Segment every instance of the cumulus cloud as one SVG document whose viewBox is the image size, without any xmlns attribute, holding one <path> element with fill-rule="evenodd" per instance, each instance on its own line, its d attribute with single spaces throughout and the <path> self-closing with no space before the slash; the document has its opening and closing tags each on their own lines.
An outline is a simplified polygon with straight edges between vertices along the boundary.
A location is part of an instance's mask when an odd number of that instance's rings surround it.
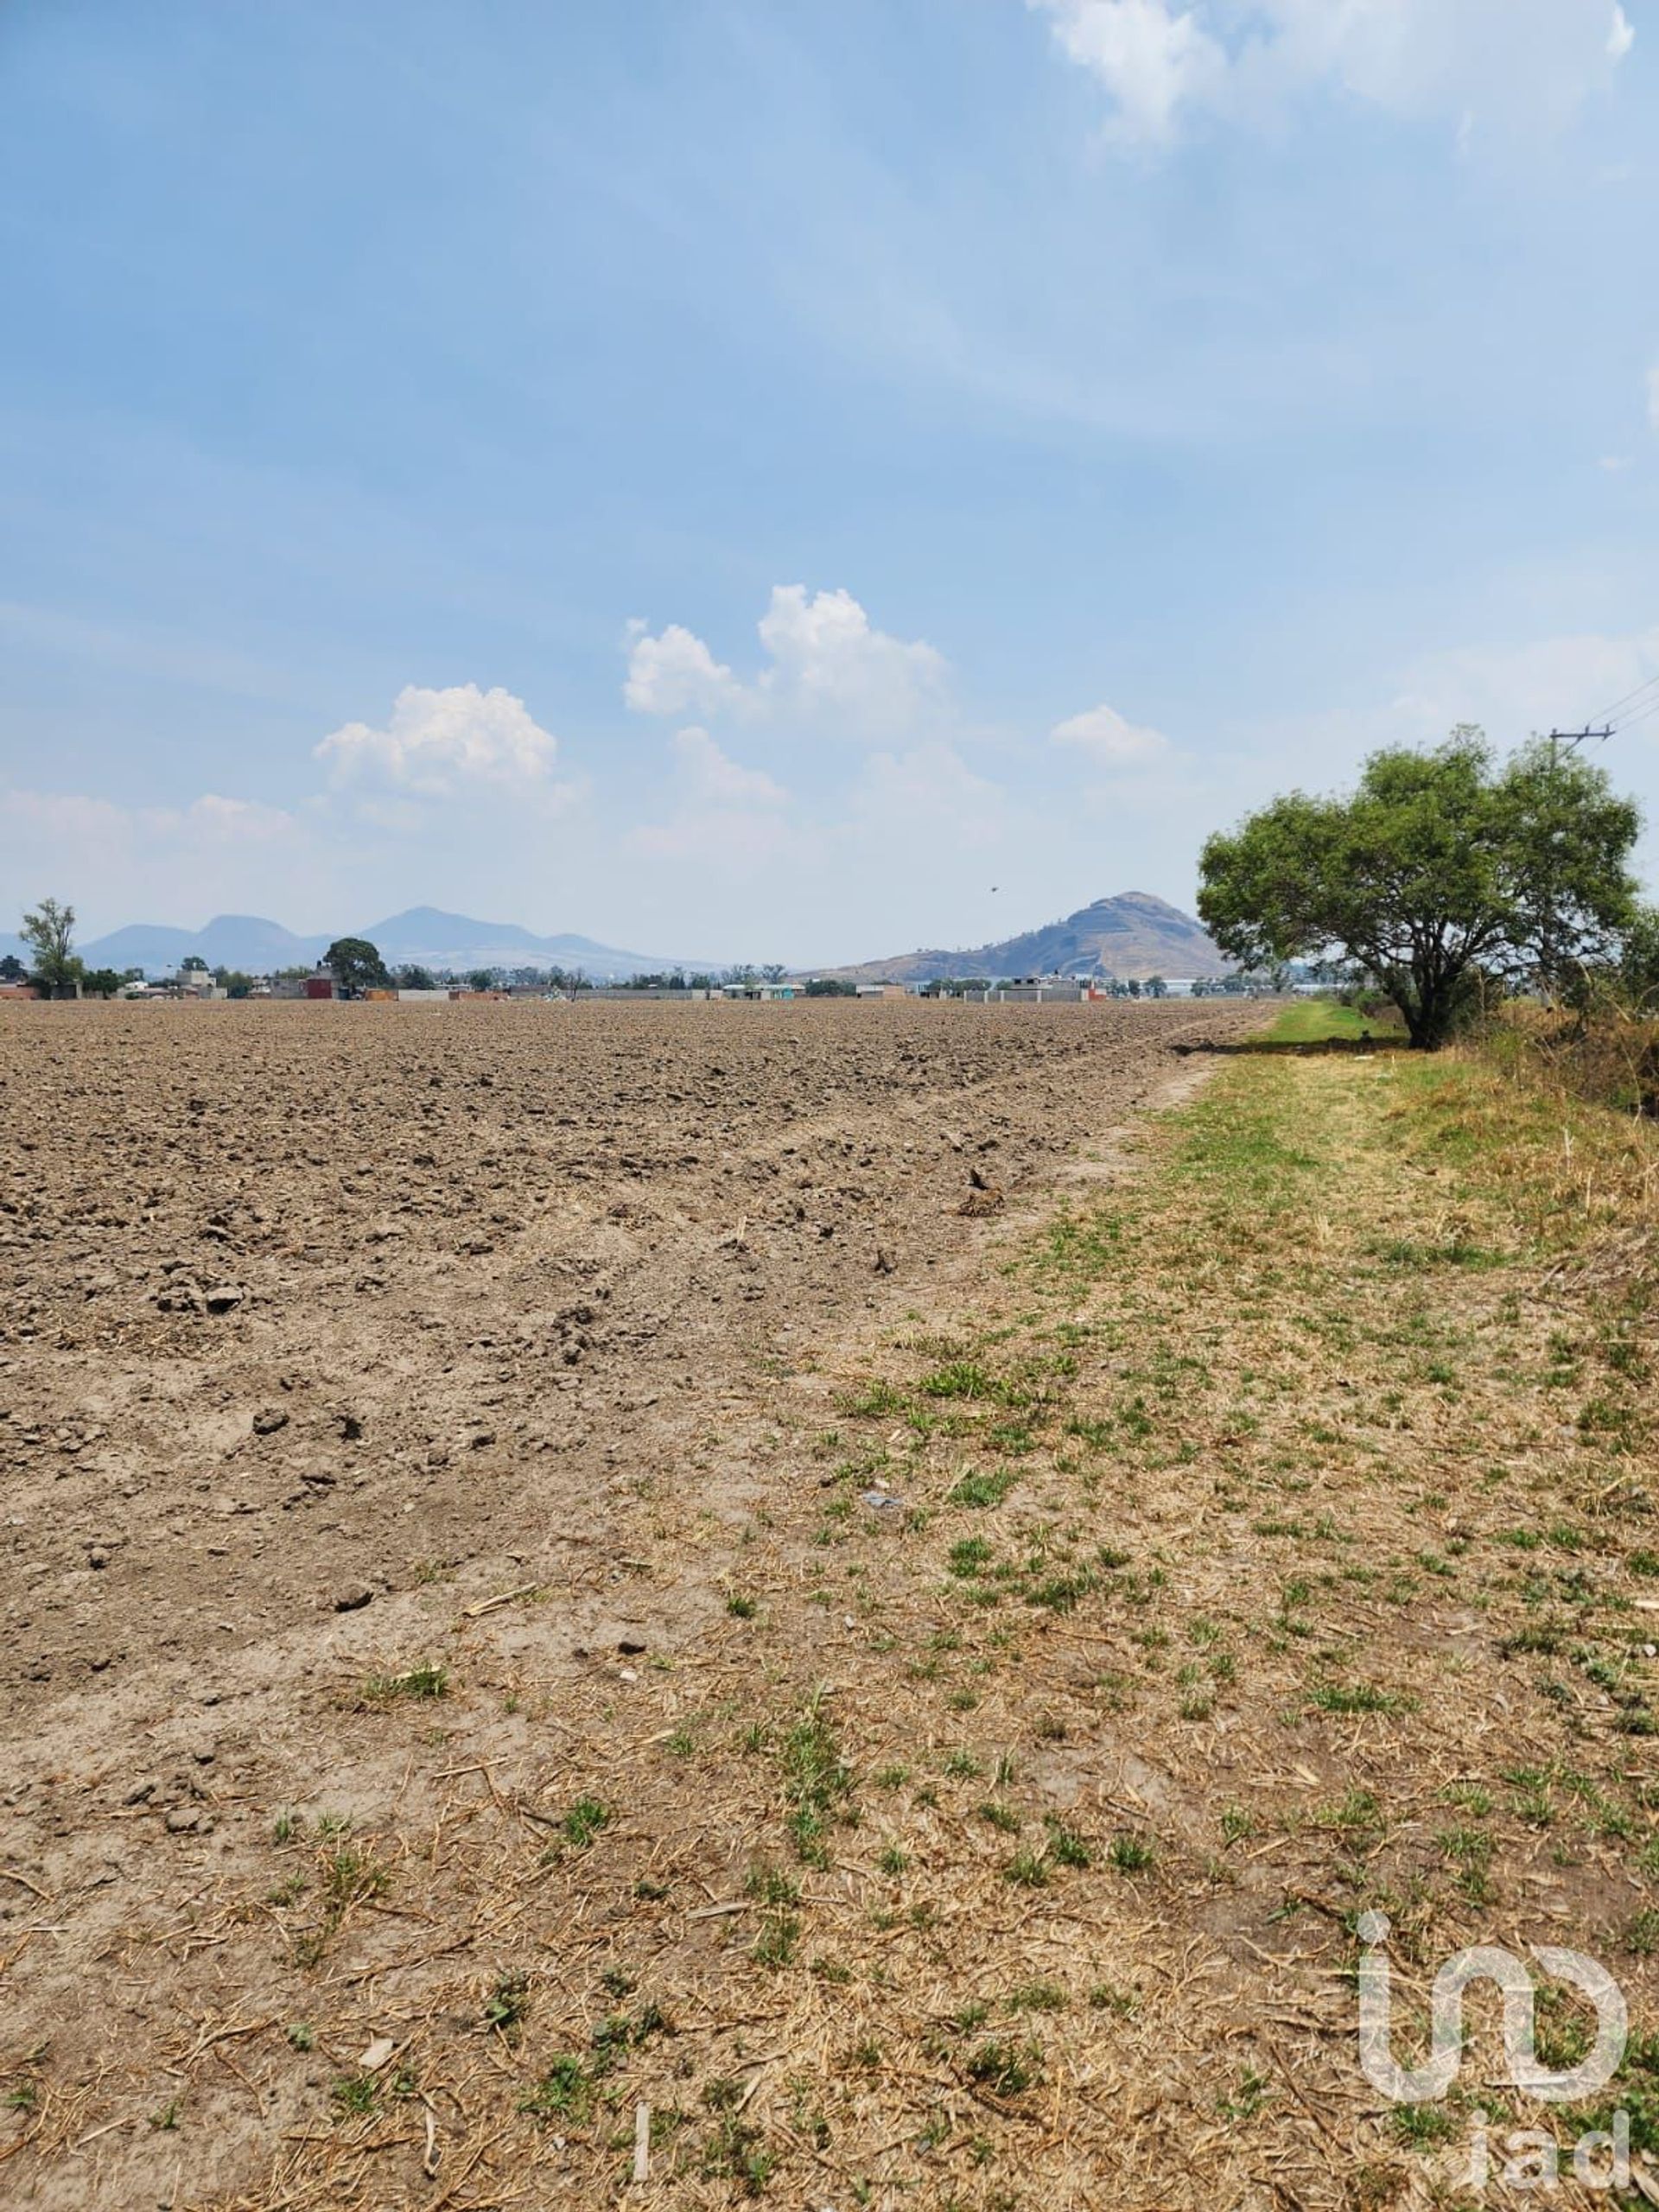
<svg viewBox="0 0 1659 2212">
<path fill-rule="evenodd" d="M 127 807 L 99 796 L 10 790 L 0 795 L 0 808 L 9 830 L 103 848 L 142 841 L 196 848 L 268 843 L 294 833 L 297 818 L 282 809 L 207 792 L 182 807 Z"/>
<path fill-rule="evenodd" d="M 1185 105 L 1217 97 L 1227 76 L 1228 57 L 1224 48 L 1203 29 L 1193 12 L 1172 13 L 1165 0 L 1029 0 L 1052 18 L 1054 39 L 1066 55 L 1103 83 L 1116 105 L 1117 127 L 1125 137 L 1157 143 L 1173 135 L 1177 111 Z"/>
<path fill-rule="evenodd" d="M 1076 748 L 1096 766 L 1112 768 L 1144 764 L 1167 751 L 1167 740 L 1156 729 L 1131 723 L 1112 708 L 1103 704 L 1058 723 L 1050 734 L 1054 743 Z"/>
<path fill-rule="evenodd" d="M 789 795 L 772 776 L 734 761 L 703 727 L 693 725 L 677 731 L 670 744 L 682 802 L 669 821 L 636 825 L 626 841 L 632 849 L 657 858 L 701 861 L 710 864 L 753 863 L 776 856 L 793 842 L 782 812 Z"/>
<path fill-rule="evenodd" d="M 1325 88 L 1405 118 L 1445 118 L 1464 136 L 1491 118 L 1531 127 L 1561 127 L 1610 79 L 1634 43 L 1634 29 L 1617 0 L 1027 0 L 1027 5 L 1047 17 L 1059 50 L 1099 80 L 1112 105 L 1111 132 L 1127 141 L 1156 144 L 1174 136 L 1183 115 L 1207 111 L 1239 120 L 1263 115 L 1290 97 Z"/>
<path fill-rule="evenodd" d="M 485 692 L 472 683 L 438 690 L 410 685 L 399 692 L 385 728 L 350 722 L 323 739 L 314 749 L 336 783 L 378 785 L 429 798 L 449 797 L 468 789 L 550 790 L 558 741 L 533 721 L 524 702 L 499 686 Z"/>
<path fill-rule="evenodd" d="M 625 702 L 632 711 L 654 715 L 674 715 L 690 710 L 713 713 L 740 698 L 742 690 L 728 667 L 716 662 L 704 642 L 683 626 L 671 624 L 657 635 L 636 634 L 632 646 L 624 691 Z"/>
<path fill-rule="evenodd" d="M 281 808 L 209 792 L 177 805 L 126 805 L 103 795 L 0 787 L 0 874 L 15 886 L 17 900 L 29 902 L 48 893 L 68 898 L 82 912 L 86 937 L 148 915 L 171 916 L 182 895 L 193 905 L 245 911 L 280 887 L 289 890 L 299 880 L 309 893 L 312 855 L 303 820 Z"/>
<path fill-rule="evenodd" d="M 1008 819 L 1007 794 L 999 785 L 972 771 L 953 745 L 936 739 L 899 753 L 884 750 L 871 756 L 855 795 L 855 807 L 864 836 L 914 851 L 918 837 L 954 845 L 988 846 L 997 842 Z"/>
<path fill-rule="evenodd" d="M 691 709 L 714 715 L 726 709 L 752 719 L 880 743 L 904 734 L 941 710 L 949 677 L 944 657 L 926 641 L 901 639 L 873 626 L 864 607 L 845 589 L 811 591 L 799 584 L 775 586 L 757 628 L 765 662 L 751 680 L 740 678 L 694 633 L 678 625 L 634 637 L 624 689 L 625 702 L 634 711 L 667 715 Z"/>
<path fill-rule="evenodd" d="M 905 641 L 872 626 L 864 608 L 843 588 L 809 594 L 805 586 L 774 586 L 767 613 L 758 626 L 761 642 L 773 665 L 760 677 L 761 686 L 785 709 L 830 714 L 871 731 L 902 725 L 929 709 L 941 693 L 947 671 L 944 657 L 924 640 Z"/>
<path fill-rule="evenodd" d="M 787 795 L 780 785 L 764 772 L 744 767 L 725 753 L 705 728 L 694 725 L 677 731 L 671 743 L 678 768 L 694 798 L 705 804 L 723 806 L 773 806 L 784 803 Z"/>
</svg>

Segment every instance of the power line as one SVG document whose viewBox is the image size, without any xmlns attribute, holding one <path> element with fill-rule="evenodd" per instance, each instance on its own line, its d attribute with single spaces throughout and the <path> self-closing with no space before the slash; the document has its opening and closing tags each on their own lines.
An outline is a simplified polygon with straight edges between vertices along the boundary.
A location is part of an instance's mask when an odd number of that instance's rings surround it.
<svg viewBox="0 0 1659 2212">
<path fill-rule="evenodd" d="M 1656 697 L 1639 712 L 1617 725 L 1616 734 L 1621 734 L 1637 727 L 1659 712 L 1659 697 Z"/>
<path fill-rule="evenodd" d="M 1610 722 L 1620 709 L 1629 705 L 1646 692 L 1653 690 L 1659 686 L 1659 675 L 1647 680 L 1601 711 L 1601 720 Z"/>
</svg>

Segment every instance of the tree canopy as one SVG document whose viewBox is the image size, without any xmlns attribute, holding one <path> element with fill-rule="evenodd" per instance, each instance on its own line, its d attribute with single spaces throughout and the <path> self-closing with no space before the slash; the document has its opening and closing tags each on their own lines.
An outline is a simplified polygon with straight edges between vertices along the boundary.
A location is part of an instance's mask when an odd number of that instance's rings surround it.
<svg viewBox="0 0 1659 2212">
<path fill-rule="evenodd" d="M 359 938 L 344 938 L 331 944 L 321 963 L 332 973 L 340 988 L 353 995 L 372 988 L 386 988 L 390 980 L 378 948 L 370 941 Z"/>
<path fill-rule="evenodd" d="M 45 898 L 37 911 L 23 914 L 21 935 L 35 954 L 34 977 L 41 987 L 51 992 L 73 986 L 82 975 L 82 963 L 73 954 L 74 909 L 51 898 Z"/>
<path fill-rule="evenodd" d="M 1431 1050 L 1444 1043 L 1483 974 L 1552 989 L 1611 957 L 1636 915 L 1636 887 L 1626 865 L 1642 824 L 1636 804 L 1614 794 L 1605 772 L 1579 754 L 1536 740 L 1500 765 L 1479 730 L 1464 726 L 1438 749 L 1382 749 L 1366 761 L 1357 790 L 1347 798 L 1281 797 L 1204 847 L 1198 912 L 1221 950 L 1251 970 L 1338 951 L 1396 1003 L 1414 1046 Z"/>
</svg>

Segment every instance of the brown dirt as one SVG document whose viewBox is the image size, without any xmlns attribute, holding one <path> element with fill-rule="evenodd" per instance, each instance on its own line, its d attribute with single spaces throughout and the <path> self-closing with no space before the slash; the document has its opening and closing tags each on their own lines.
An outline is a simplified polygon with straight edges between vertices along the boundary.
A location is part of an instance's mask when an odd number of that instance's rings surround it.
<svg viewBox="0 0 1659 2212">
<path fill-rule="evenodd" d="M 744 2196 L 745 2110 L 762 2079 L 775 2009 L 732 1936 L 753 1822 L 654 1782 L 631 1803 L 618 1763 L 775 1689 L 779 1710 L 838 1663 L 836 1618 L 823 1613 L 823 1648 L 741 1658 L 746 1548 L 769 1518 L 816 1517 L 821 1475 L 787 1407 L 825 1397 L 816 1380 L 973 1266 L 1008 1215 L 1176 1082 L 1175 1043 L 1244 1033 L 1255 1008 L 890 1005 L 768 1007 L 0 1008 L 0 1426 L 6 1481 L 3 2072 L 20 2087 L 0 2146 L 0 2190 L 30 2207 L 566 2204 L 601 2201 L 629 2160 L 580 2123 L 518 2117 L 519 2096 L 586 2019 L 602 1967 L 616 2011 L 652 1961 L 686 2076 L 721 2065 L 738 2086 L 706 2094 L 715 2146 L 649 2201 L 718 2205 Z M 607 1806 L 608 1865 L 643 1889 L 584 1888 L 560 1821 L 583 1795 Z M 381 2031 L 396 2045 L 369 2113 L 342 2125 L 335 2091 Z M 490 1992 L 524 1974 L 536 1998 L 522 2041 L 480 2024 Z M 851 2202 L 840 2152 L 819 2156 L 828 2201 Z M 430 1661 L 447 1694 L 416 1700 L 402 1677 Z"/>
</svg>

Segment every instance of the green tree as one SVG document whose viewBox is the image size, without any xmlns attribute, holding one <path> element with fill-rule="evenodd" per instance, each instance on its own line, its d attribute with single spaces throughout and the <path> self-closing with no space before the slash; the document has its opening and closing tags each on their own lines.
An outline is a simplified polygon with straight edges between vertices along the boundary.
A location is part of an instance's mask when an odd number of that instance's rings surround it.
<svg viewBox="0 0 1659 2212">
<path fill-rule="evenodd" d="M 339 987 L 349 995 L 357 995 L 372 988 L 385 988 L 390 981 L 379 952 L 372 943 L 359 938 L 344 938 L 330 944 L 321 963 L 334 977 Z"/>
<path fill-rule="evenodd" d="M 118 971 L 107 968 L 84 971 L 81 978 L 83 991 L 89 995 L 107 998 L 113 997 L 121 988 L 124 978 Z"/>
<path fill-rule="evenodd" d="M 1637 911 L 1625 934 L 1622 948 L 1617 982 L 1622 995 L 1637 1012 L 1648 1013 L 1659 1009 L 1659 907 L 1643 906 Z"/>
<path fill-rule="evenodd" d="M 0 984 L 22 982 L 26 978 L 28 972 L 23 964 L 14 954 L 8 953 L 0 957 Z"/>
<path fill-rule="evenodd" d="M 429 990 L 437 988 L 432 972 L 419 964 L 409 964 L 399 968 L 396 974 L 397 983 L 401 988 Z"/>
<path fill-rule="evenodd" d="M 496 988 L 496 971 L 490 969 L 480 969 L 468 972 L 466 977 L 466 986 L 469 990 L 476 992 L 487 992 Z"/>
<path fill-rule="evenodd" d="M 47 897 L 37 911 L 23 915 L 21 935 L 35 953 L 34 978 L 38 985 L 49 992 L 72 987 L 82 975 L 82 963 L 73 954 L 73 935 L 76 918 L 73 908 Z"/>
<path fill-rule="evenodd" d="M 1275 969 L 1292 959 L 1338 953 L 1370 976 L 1402 1012 L 1414 1046 L 1433 1051 L 1443 1044 L 1477 992 L 1482 975 L 1556 990 L 1565 977 L 1607 961 L 1634 915 L 1635 886 L 1626 864 L 1642 825 L 1636 804 L 1614 795 L 1605 772 L 1574 752 L 1562 756 L 1536 741 L 1499 766 L 1480 731 L 1465 726 L 1433 751 L 1389 748 L 1370 756 L 1351 797 L 1316 798 L 1297 791 L 1276 799 L 1232 831 L 1211 836 L 1202 853 L 1199 913 L 1220 949 L 1248 969 Z"/>
</svg>

